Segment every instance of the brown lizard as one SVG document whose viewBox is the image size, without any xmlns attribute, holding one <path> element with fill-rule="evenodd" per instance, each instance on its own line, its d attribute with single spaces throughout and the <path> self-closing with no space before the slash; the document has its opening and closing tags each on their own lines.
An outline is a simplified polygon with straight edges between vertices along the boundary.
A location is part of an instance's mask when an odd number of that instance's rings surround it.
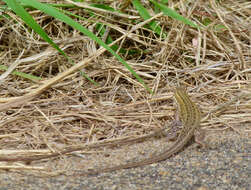
<svg viewBox="0 0 251 190">
<path fill-rule="evenodd" d="M 105 172 L 115 171 L 116 170 L 137 167 L 157 162 L 164 160 L 170 157 L 181 150 L 193 136 L 195 131 L 199 126 L 201 117 L 200 112 L 196 105 L 190 99 L 186 91 L 182 88 L 178 87 L 175 91 L 174 96 L 179 108 L 179 116 L 182 123 L 183 127 L 179 133 L 177 139 L 171 147 L 162 153 L 156 156 L 136 162 L 133 162 L 126 164 L 98 170 L 79 171 L 80 174 L 76 175 L 82 175 L 95 174 Z M 49 155 L 39 155 L 28 157 L 24 156 L 11 158 L 1 157 L 0 155 L 0 161 L 22 161 L 29 162 L 42 159 L 54 157 L 80 150 L 84 149 L 84 147 L 78 147 L 74 148 L 70 148 L 66 150 L 59 152 L 53 153 Z M 124 143 L 129 142 L 134 142 L 148 138 L 153 137 L 160 134 L 165 130 L 162 129 L 154 133 L 138 138 L 125 140 Z"/>
<path fill-rule="evenodd" d="M 137 167 L 146 165 L 165 160 L 178 152 L 182 150 L 182 149 L 194 135 L 195 131 L 199 128 L 200 125 L 201 115 L 199 110 L 195 103 L 191 101 L 184 88 L 179 87 L 177 88 L 176 88 L 174 93 L 175 99 L 177 102 L 179 109 L 179 116 L 183 126 L 176 140 L 171 147 L 166 150 L 163 152 L 157 155 L 137 162 L 133 162 L 122 165 L 96 170 L 81 171 L 80 170 L 78 174 L 75 175 L 81 175 L 96 174 L 104 172 L 109 172 L 121 169 L 125 169 Z"/>
</svg>

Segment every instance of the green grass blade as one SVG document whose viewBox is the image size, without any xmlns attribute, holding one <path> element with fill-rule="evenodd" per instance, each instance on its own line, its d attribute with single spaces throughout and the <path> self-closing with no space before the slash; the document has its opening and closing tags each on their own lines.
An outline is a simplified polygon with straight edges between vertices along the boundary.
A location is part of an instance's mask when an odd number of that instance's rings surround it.
<svg viewBox="0 0 251 190">
<path fill-rule="evenodd" d="M 66 57 L 68 58 L 68 56 L 49 38 L 45 31 L 41 28 L 39 24 L 37 24 L 35 20 L 32 17 L 20 4 L 20 3 L 15 0 L 3 0 L 20 18 L 30 27 L 37 33 L 46 41 L 53 47 L 56 49 L 62 54 Z"/>
<path fill-rule="evenodd" d="M 122 63 L 133 75 L 150 93 L 152 93 L 151 89 L 146 85 L 145 84 L 143 80 L 119 55 L 114 52 L 111 48 L 95 35 L 84 27 L 66 15 L 62 13 L 56 9 L 51 6 L 39 2 L 35 0 L 20 0 L 21 2 L 25 4 L 33 7 L 40 10 L 45 13 L 60 20 L 61 21 L 69 25 L 78 30 L 89 37 L 90 38 L 95 41 L 106 49 Z"/>
<path fill-rule="evenodd" d="M 132 1 L 133 5 L 143 19 L 146 20 L 151 18 L 151 16 L 146 8 L 141 4 L 139 0 L 134 0 Z M 156 21 L 155 22 L 154 20 L 147 24 L 149 25 L 149 26 L 154 32 L 160 36 L 161 36 L 161 34 L 164 39 L 167 35 L 163 33 L 162 34 L 161 28 Z"/>
<path fill-rule="evenodd" d="M 6 2 L 9 7 L 20 17 L 23 21 L 37 33 L 46 41 L 50 44 L 62 54 L 71 61 L 68 56 L 64 53 L 64 51 L 59 48 L 48 36 L 46 33 L 36 22 L 25 10 L 21 5 L 14 0 L 15 1 L 10 1 Z M 32 75 L 27 74 L 15 71 L 13 72 L 11 72 L 15 75 L 22 76 L 20 77 L 34 79 L 34 76 Z M 91 79 L 85 74 L 82 72 L 80 73 L 90 81 L 96 85 L 97 83 Z"/>
<path fill-rule="evenodd" d="M 14 70 L 15 71 L 10 72 L 13 74 L 21 77 L 24 78 L 34 81 L 38 81 L 42 79 L 42 78 L 29 74 L 28 74 Z M 0 70 L 6 71 L 8 68 L 8 67 L 4 65 L 0 65 Z"/>
<path fill-rule="evenodd" d="M 110 11 L 115 12 L 116 10 L 109 6 L 102 4 L 91 4 L 90 6 L 102 9 Z"/>
<path fill-rule="evenodd" d="M 168 7 L 164 4 L 163 3 L 159 3 L 153 0 L 149 0 L 165 14 L 163 15 L 166 15 L 172 18 L 180 21 L 184 23 L 185 24 L 189 25 L 196 28 L 199 28 L 199 26 L 195 24 L 195 23 L 188 19 L 182 16 L 178 13 L 172 9 Z"/>
</svg>

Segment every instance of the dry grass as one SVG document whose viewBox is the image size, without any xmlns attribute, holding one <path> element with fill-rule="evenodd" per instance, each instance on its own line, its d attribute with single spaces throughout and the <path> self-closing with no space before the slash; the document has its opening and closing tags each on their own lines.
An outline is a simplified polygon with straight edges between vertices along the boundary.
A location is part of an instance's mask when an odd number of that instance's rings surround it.
<svg viewBox="0 0 251 190">
<path fill-rule="evenodd" d="M 90 154 L 91 158 L 104 157 L 109 150 L 104 147 L 131 142 L 136 137 L 148 134 L 172 121 L 175 109 L 171 89 L 178 85 L 186 85 L 191 97 L 199 106 L 204 114 L 211 113 L 202 123 L 202 127 L 209 131 L 223 131 L 232 130 L 241 135 L 246 134 L 250 136 L 251 116 L 251 81 L 250 24 L 251 16 L 250 8 L 251 3 L 247 1 L 232 1 L 228 0 L 219 5 L 202 1 L 189 5 L 178 1 L 172 5 L 182 11 L 183 15 L 195 21 L 200 21 L 205 18 L 211 18 L 213 22 L 200 32 L 160 14 L 155 17 L 168 35 L 164 41 L 140 24 L 132 29 L 131 19 L 101 12 L 96 12 L 99 22 L 110 23 L 110 34 L 114 39 L 118 39 L 117 44 L 124 48 L 139 50 L 137 55 L 121 55 L 153 91 L 154 95 L 149 94 L 124 66 L 86 37 L 81 35 L 67 26 L 37 11 L 30 12 L 35 19 L 46 30 L 49 35 L 77 63 L 73 68 L 66 59 L 42 40 L 35 34 L 30 32 L 14 14 L 12 21 L 1 19 L 1 64 L 15 68 L 19 71 L 32 74 L 44 78 L 39 83 L 7 73 L 1 80 L 0 103 L 0 148 L 0 169 L 29 170 L 43 171 L 47 174 L 56 174 L 69 169 L 65 164 L 72 156 L 67 154 L 64 159 L 56 160 L 58 166 L 54 168 L 50 165 L 51 159 L 33 162 L 27 166 L 28 159 L 60 152 L 75 149 L 82 149 L 82 153 Z M 87 75 L 101 85 L 95 86 L 79 74 L 78 69 L 85 71 Z M 91 28 L 97 20 L 91 18 L 86 21 L 80 21 L 82 25 Z M 137 16 L 136 12 L 129 6 L 125 14 Z M 116 7 L 120 6 L 121 1 L 107 1 L 111 6 Z M 217 112 L 218 105 L 230 102 L 225 109 Z M 87 16 L 79 9 L 71 9 L 72 13 Z M 118 157 L 116 146 L 112 158 Z M 220 24 L 224 25 L 225 29 L 216 29 Z M 127 147 L 123 147 L 120 152 L 126 151 Z M 26 161 L 24 165 L 17 160 Z M 26 102 L 21 107 L 19 102 Z"/>
</svg>

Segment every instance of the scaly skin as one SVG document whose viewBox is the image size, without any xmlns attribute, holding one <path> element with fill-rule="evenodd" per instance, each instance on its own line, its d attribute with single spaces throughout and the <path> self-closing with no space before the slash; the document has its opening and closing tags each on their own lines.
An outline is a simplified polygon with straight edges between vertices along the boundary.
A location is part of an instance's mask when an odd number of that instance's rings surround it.
<svg viewBox="0 0 251 190">
<path fill-rule="evenodd" d="M 195 103 L 191 101 L 188 95 L 184 89 L 180 87 L 179 87 L 175 89 L 174 97 L 175 96 L 179 109 L 179 116 L 183 126 L 176 140 L 170 148 L 159 154 L 150 158 L 145 159 L 137 162 L 132 162 L 127 164 L 115 166 L 114 167 L 106 168 L 94 171 L 80 171 L 79 175 L 98 174 L 98 173 L 115 171 L 115 170 L 132 168 L 146 165 L 165 160 L 175 154 L 182 150 L 183 148 L 194 135 L 195 129 L 199 128 L 201 117 L 200 111 L 199 110 Z"/>
</svg>

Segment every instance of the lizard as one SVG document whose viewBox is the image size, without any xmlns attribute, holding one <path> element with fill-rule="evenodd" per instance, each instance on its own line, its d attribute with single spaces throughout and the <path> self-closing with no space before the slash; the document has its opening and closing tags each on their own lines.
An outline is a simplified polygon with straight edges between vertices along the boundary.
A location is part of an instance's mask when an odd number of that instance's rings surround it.
<svg viewBox="0 0 251 190">
<path fill-rule="evenodd" d="M 96 174 L 106 172 L 111 172 L 116 170 L 133 168 L 142 166 L 162 161 L 167 159 L 182 150 L 186 144 L 190 141 L 196 132 L 199 128 L 201 119 L 201 114 L 199 109 L 196 105 L 189 97 L 185 89 L 181 87 L 177 87 L 174 92 L 174 96 L 178 106 L 179 116 L 182 123 L 182 128 L 179 132 L 178 136 L 176 140 L 171 147 L 159 154 L 149 158 L 134 162 L 129 162 L 129 163 L 116 166 L 112 167 L 105 168 L 97 170 L 93 170 L 81 171 L 77 174 L 75 175 L 85 175 Z M 202 143 L 198 141 L 198 143 L 202 144 L 203 145 Z"/>
<path fill-rule="evenodd" d="M 77 173 L 80 172 L 80 175 L 85 175 L 96 174 L 104 172 L 110 172 L 121 169 L 125 169 L 142 166 L 146 165 L 165 160 L 178 152 L 183 148 L 194 135 L 194 134 L 199 127 L 201 118 L 201 115 L 199 110 L 195 103 L 191 101 L 185 89 L 180 87 L 177 87 L 174 92 L 174 96 L 178 106 L 179 116 L 183 127 L 179 133 L 177 139 L 172 146 L 163 152 L 155 156 L 136 162 L 130 162 L 126 164 L 105 168 L 99 170 L 95 170 L 79 171 L 75 170 Z M 75 148 L 71 148 L 67 150 L 60 152 L 53 153 L 49 155 L 32 156 L 28 158 L 24 156 L 25 157 L 10 158 L 0 157 L 0 161 L 24 161 L 28 163 L 32 161 L 48 158 L 55 157 L 64 154 L 83 149 L 83 147 L 77 147 Z M 151 134 L 135 139 L 131 139 L 125 140 L 129 142 L 132 141 L 137 141 L 152 137 L 162 133 L 165 130 L 163 129 L 155 132 Z M 177 122 L 174 122 L 171 126 L 177 125 Z M 201 144 L 198 140 L 197 142 Z"/>
</svg>

